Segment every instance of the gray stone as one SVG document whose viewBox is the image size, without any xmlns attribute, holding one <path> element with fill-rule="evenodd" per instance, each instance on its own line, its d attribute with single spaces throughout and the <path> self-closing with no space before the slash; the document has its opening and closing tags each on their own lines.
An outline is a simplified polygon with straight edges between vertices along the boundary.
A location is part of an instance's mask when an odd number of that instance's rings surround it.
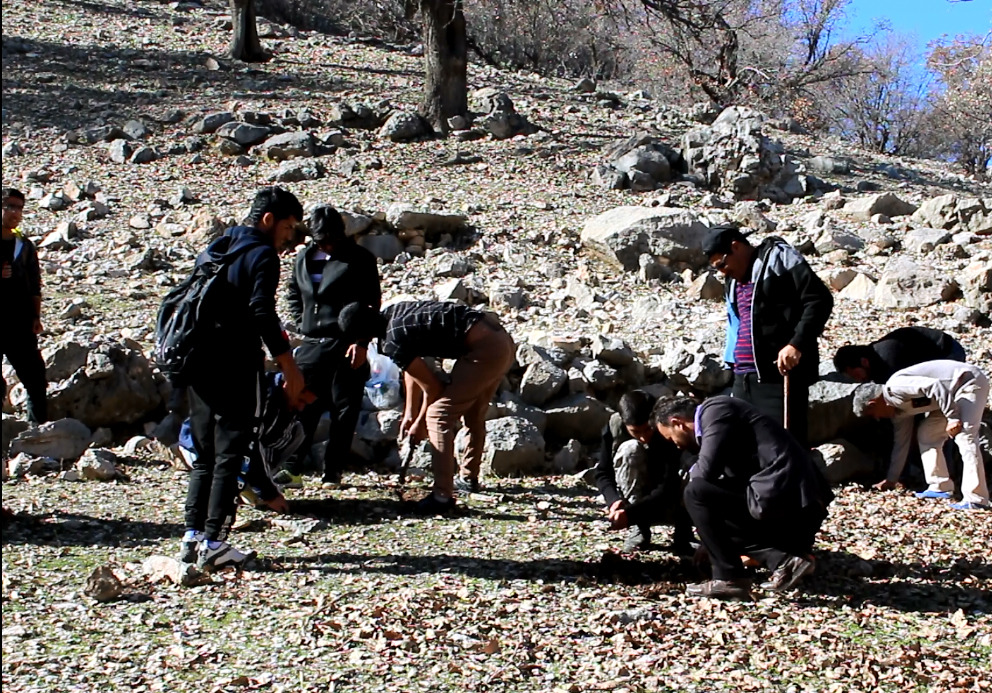
<svg viewBox="0 0 992 693">
<path fill-rule="evenodd" d="M 833 485 L 863 479 L 872 475 L 874 471 L 874 463 L 872 459 L 863 453 L 850 443 L 842 439 L 838 439 L 818 446 L 810 451 L 814 461 L 824 474 L 828 482 Z"/>
<path fill-rule="evenodd" d="M 611 166 L 602 164 L 596 166 L 591 175 L 591 180 L 594 185 L 609 190 L 622 190 L 630 187 L 630 182 L 627 174 L 617 170 Z"/>
<path fill-rule="evenodd" d="M 655 257 L 647 253 L 642 253 L 638 259 L 638 275 L 640 280 L 645 282 L 653 280 L 661 280 L 666 279 L 671 276 L 671 271 L 668 267 L 657 261 Z"/>
<path fill-rule="evenodd" d="M 360 415 L 356 430 L 356 436 L 374 446 L 393 442 L 398 439 L 402 416 L 402 412 L 394 409 L 384 409 L 375 411 L 363 411 Z"/>
<path fill-rule="evenodd" d="M 837 380 L 821 380 L 809 387 L 808 436 L 811 445 L 819 445 L 848 435 L 863 428 L 865 420 L 856 417 L 853 410 L 853 395 L 858 383 L 841 382 Z"/>
<path fill-rule="evenodd" d="M 436 299 L 440 301 L 453 301 L 468 302 L 470 295 L 470 291 L 463 281 L 458 278 L 453 278 L 434 287 L 434 294 Z"/>
<path fill-rule="evenodd" d="M 126 122 L 122 129 L 127 136 L 136 140 L 142 140 L 149 136 L 150 132 L 146 126 L 140 121 L 132 119 Z"/>
<path fill-rule="evenodd" d="M 321 162 L 312 158 L 307 159 L 298 159 L 283 161 L 280 165 L 277 171 L 270 176 L 270 180 L 277 182 L 298 182 L 306 180 L 316 180 L 322 178 L 326 175 L 326 170 Z"/>
<path fill-rule="evenodd" d="M 670 380 L 670 384 L 681 390 L 693 390 L 708 394 L 716 394 L 730 385 L 733 377 L 732 371 L 726 368 L 722 360 L 715 355 L 709 353 L 696 341 L 676 340 L 667 344 L 661 363 Z"/>
<path fill-rule="evenodd" d="M 932 252 L 936 246 L 947 243 L 951 236 L 950 232 L 943 229 L 918 228 L 909 231 L 904 235 L 902 243 L 904 248 L 918 254 L 926 254 Z"/>
<path fill-rule="evenodd" d="M 139 147 L 134 151 L 129 159 L 129 163 L 136 164 L 140 164 L 149 163 L 158 159 L 159 156 L 155 149 L 148 147 Z"/>
<path fill-rule="evenodd" d="M 592 341 L 591 348 L 593 357 L 608 365 L 620 368 L 630 365 L 634 361 L 636 357 L 632 349 L 619 338 L 611 338 L 604 335 L 597 335 Z"/>
<path fill-rule="evenodd" d="M 607 405 L 599 400 L 584 394 L 574 394 L 550 402 L 544 407 L 547 417 L 546 432 L 548 436 L 561 441 L 575 439 L 585 442 L 598 441 L 602 429 L 614 412 Z"/>
<path fill-rule="evenodd" d="M 217 135 L 233 141 L 243 147 L 249 147 L 260 143 L 264 141 L 270 136 L 271 132 L 269 127 L 236 122 L 229 122 L 219 127 L 216 131 Z"/>
<path fill-rule="evenodd" d="M 514 393 L 507 390 L 500 392 L 487 413 L 487 420 L 510 416 L 515 416 L 528 420 L 540 431 L 543 436 L 546 429 L 547 417 L 543 410 L 529 405 L 524 402 Z"/>
<path fill-rule="evenodd" d="M 111 481 L 119 475 L 115 465 L 117 457 L 112 451 L 101 448 L 91 448 L 86 450 L 76 464 L 75 468 L 85 480 Z"/>
<path fill-rule="evenodd" d="M 528 366 L 520 383 L 520 395 L 524 402 L 532 405 L 541 406 L 557 395 L 567 381 L 567 372 L 549 361 L 541 360 Z"/>
<path fill-rule="evenodd" d="M 398 111 L 392 114 L 381 127 L 378 133 L 380 138 L 396 142 L 407 142 L 430 134 L 434 131 L 418 113 Z"/>
<path fill-rule="evenodd" d="M 661 148 L 650 145 L 643 145 L 624 154 L 613 162 L 613 167 L 617 170 L 628 175 L 633 179 L 633 170 L 643 172 L 656 182 L 663 183 L 671 180 L 671 165 L 666 154 Z"/>
<path fill-rule="evenodd" d="M 331 106 L 328 115 L 328 124 L 368 130 L 379 128 L 382 123 L 381 117 L 374 112 L 372 108 L 363 103 L 346 103 L 342 102 Z"/>
<path fill-rule="evenodd" d="M 236 120 L 235 114 L 229 111 L 210 113 L 193 126 L 194 132 L 201 134 L 207 134 L 215 132 L 220 127 Z"/>
<path fill-rule="evenodd" d="M 345 234 L 350 237 L 363 233 L 371 227 L 373 220 L 369 217 L 363 214 L 353 213 L 345 211 L 339 211 L 345 226 Z"/>
<path fill-rule="evenodd" d="M 887 263 L 876 287 L 874 297 L 874 304 L 883 308 L 908 309 L 923 307 L 952 299 L 958 294 L 959 288 L 955 281 L 902 257 L 894 257 Z"/>
<path fill-rule="evenodd" d="M 281 161 L 298 158 L 314 157 L 315 151 L 315 142 L 310 133 L 302 131 L 295 131 L 276 135 L 265 140 L 259 148 L 261 155 L 273 161 Z"/>
<path fill-rule="evenodd" d="M 162 404 L 161 393 L 152 373 L 150 365 L 141 348 L 137 343 L 126 340 L 121 343 L 101 342 L 88 349 L 85 364 L 60 382 L 49 383 L 49 413 L 52 418 L 72 417 L 92 428 L 139 422 Z"/>
<path fill-rule="evenodd" d="M 58 419 L 27 429 L 15 437 L 11 443 L 9 454 L 14 456 L 22 452 L 35 457 L 46 457 L 62 460 L 74 460 L 80 457 L 90 444 L 92 436 L 90 429 L 80 421 L 73 419 Z"/>
<path fill-rule="evenodd" d="M 576 472 L 583 457 L 583 446 L 579 441 L 572 439 L 554 456 L 552 464 L 555 472 L 561 474 L 572 474 Z"/>
<path fill-rule="evenodd" d="M 65 195 L 60 191 L 45 195 L 39 202 L 38 207 L 55 212 L 64 210 L 71 206 L 72 200 Z"/>
<path fill-rule="evenodd" d="M 968 231 L 980 235 L 992 235 L 992 200 L 975 198 L 961 198 L 954 194 L 948 194 L 925 200 L 912 216 L 912 221 L 920 226 L 958 231 Z"/>
<path fill-rule="evenodd" d="M 20 145 L 13 141 L 11 141 L 2 146 L 2 153 L 3 158 L 24 156 L 24 151 Z"/>
<path fill-rule="evenodd" d="M 592 93 L 596 91 L 596 81 L 588 77 L 583 77 L 572 86 L 572 91 L 580 93 Z"/>
<path fill-rule="evenodd" d="M 116 140 L 109 146 L 109 158 L 115 163 L 122 164 L 127 163 L 133 153 L 134 149 L 130 143 L 124 140 Z"/>
<path fill-rule="evenodd" d="M 685 209 L 626 206 L 612 209 L 589 220 L 585 223 L 581 236 L 581 243 L 605 259 L 632 271 L 639 269 L 639 256 L 645 253 L 674 262 L 686 262 L 695 266 L 702 266 L 706 261 L 701 249 L 701 241 L 708 228 L 693 214 Z"/>
<path fill-rule="evenodd" d="M 843 213 L 859 220 L 867 221 L 877 214 L 884 214 L 890 218 L 912 214 L 916 211 L 917 206 L 904 201 L 894 194 L 890 193 L 884 193 L 859 199 L 849 200 L 843 208 Z"/>
<path fill-rule="evenodd" d="M 573 362 L 573 368 L 578 369 L 583 383 L 587 384 L 594 392 L 604 392 L 620 384 L 619 372 L 614 368 L 594 359 L 590 360 L 578 358 Z M 584 392 L 585 388 L 575 391 Z"/>
<path fill-rule="evenodd" d="M 850 173 L 851 164 L 849 160 L 836 157 L 826 156 L 814 156 L 806 164 L 812 172 L 823 175 L 846 174 Z"/>
<path fill-rule="evenodd" d="M 486 442 L 483 454 L 482 474 L 503 477 L 540 473 L 545 470 L 545 440 L 535 425 L 524 418 L 511 416 L 486 421 Z"/>
<path fill-rule="evenodd" d="M 724 295 L 724 283 L 712 272 L 702 272 L 687 288 L 687 294 L 690 299 L 697 300 L 712 300 L 723 299 Z"/>
<path fill-rule="evenodd" d="M 841 249 L 851 252 L 857 252 L 863 249 L 865 244 L 863 239 L 855 233 L 828 223 L 815 239 L 814 244 L 816 252 L 823 255 Z"/>
<path fill-rule="evenodd" d="M 474 269 L 473 264 L 457 253 L 444 253 L 434 259 L 434 275 L 440 277 L 462 277 L 471 273 Z"/>
<path fill-rule="evenodd" d="M 2 414 L 2 456 L 6 458 L 9 450 L 10 444 L 14 438 L 24 431 L 31 427 L 28 422 L 7 414 Z"/>
<path fill-rule="evenodd" d="M 404 249 L 403 243 L 395 236 L 391 234 L 372 234 L 359 237 L 357 241 L 358 245 L 370 251 L 377 257 L 382 259 L 387 262 L 392 262 Z"/>
<path fill-rule="evenodd" d="M 455 234 L 463 230 L 467 224 L 467 219 L 465 215 L 421 210 L 412 205 L 401 203 L 393 203 L 386 209 L 386 220 L 391 226 L 400 231 L 405 230 L 422 230 L 425 236 L 447 233 Z"/>
<path fill-rule="evenodd" d="M 9 478 L 20 479 L 28 475 L 38 475 L 45 469 L 45 459 L 29 455 L 22 452 L 14 456 L 6 462 L 6 473 Z"/>
</svg>

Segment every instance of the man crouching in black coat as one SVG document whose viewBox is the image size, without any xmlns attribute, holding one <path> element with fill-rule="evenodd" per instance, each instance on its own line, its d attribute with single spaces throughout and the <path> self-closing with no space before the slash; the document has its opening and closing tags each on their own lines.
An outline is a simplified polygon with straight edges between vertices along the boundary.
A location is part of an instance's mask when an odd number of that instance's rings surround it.
<svg viewBox="0 0 992 693">
<path fill-rule="evenodd" d="M 751 585 L 740 556 L 747 555 L 773 570 L 770 580 L 760 585 L 763 589 L 778 591 L 789 589 L 814 569 L 814 559 L 809 553 L 834 494 L 810 456 L 779 423 L 742 400 L 723 396 L 714 397 L 699 405 L 685 397 L 665 397 L 656 402 L 651 421 L 661 434 L 683 449 L 700 451 L 684 494 L 685 505 L 712 564 L 712 580 L 687 586 L 688 595 L 730 599 L 749 599 Z"/>
</svg>

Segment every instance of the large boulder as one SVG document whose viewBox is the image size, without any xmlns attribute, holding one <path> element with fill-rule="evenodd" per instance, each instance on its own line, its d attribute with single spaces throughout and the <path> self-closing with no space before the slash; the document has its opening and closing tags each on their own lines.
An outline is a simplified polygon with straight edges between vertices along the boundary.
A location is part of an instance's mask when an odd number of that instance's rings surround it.
<svg viewBox="0 0 992 693">
<path fill-rule="evenodd" d="M 362 411 L 356 429 L 356 436 L 372 445 L 388 444 L 396 440 L 399 435 L 402 412 L 392 409 L 385 409 L 374 411 Z"/>
<path fill-rule="evenodd" d="M 952 193 L 925 200 L 912 216 L 912 221 L 920 226 L 957 231 L 967 231 L 980 235 L 992 235 L 992 198 L 960 198 Z"/>
<path fill-rule="evenodd" d="M 931 252 L 939 245 L 947 243 L 951 238 L 951 233 L 945 229 L 919 228 L 907 232 L 903 237 L 902 244 L 905 249 L 920 255 L 926 254 Z"/>
<path fill-rule="evenodd" d="M 546 360 L 540 360 L 528 366 L 520 383 L 520 397 L 526 403 L 537 406 L 541 406 L 557 395 L 567 381 L 567 374 L 565 370 Z"/>
<path fill-rule="evenodd" d="M 893 257 L 886 265 L 874 292 L 874 304 L 882 308 L 909 309 L 923 307 L 952 299 L 958 294 L 959 288 L 956 282 L 950 277 L 941 275 L 931 269 L 919 265 L 904 257 Z"/>
<path fill-rule="evenodd" d="M 730 385 L 733 379 L 733 372 L 726 368 L 722 360 L 704 348 L 700 342 L 676 339 L 666 345 L 661 364 L 670 381 L 670 385 L 681 390 L 692 390 L 706 394 L 717 394 Z"/>
<path fill-rule="evenodd" d="M 916 205 L 904 201 L 893 193 L 884 193 L 848 201 L 843 208 L 843 213 L 861 221 L 867 221 L 877 214 L 882 214 L 890 218 L 912 214 L 917 210 Z"/>
<path fill-rule="evenodd" d="M 546 436 L 564 442 L 575 439 L 585 442 L 592 442 L 599 439 L 601 431 L 613 413 L 612 409 L 599 400 L 584 394 L 574 394 L 553 401 L 544 407 L 547 417 Z"/>
<path fill-rule="evenodd" d="M 682 154 L 686 161 L 688 171 L 709 187 L 730 193 L 737 199 L 759 200 L 767 197 L 777 202 L 787 202 L 793 197 L 808 194 L 816 186 L 805 176 L 800 176 L 799 166 L 787 156 L 782 144 L 765 136 L 762 131 L 764 115 L 746 107 L 733 106 L 724 110 L 712 125 L 692 129 L 682 137 Z"/>
<path fill-rule="evenodd" d="M 858 418 L 853 412 L 853 396 L 858 384 L 833 380 L 822 380 L 810 386 L 808 417 L 808 438 L 811 445 L 818 445 L 843 437 L 848 433 L 863 428 L 863 420 Z"/>
<path fill-rule="evenodd" d="M 88 480 L 109 481 L 114 479 L 119 475 L 116 467 L 117 457 L 112 451 L 102 448 L 93 448 L 85 451 L 74 467 L 80 474 L 82 478 Z"/>
<path fill-rule="evenodd" d="M 271 174 L 270 179 L 275 182 L 300 182 L 306 180 L 316 180 L 322 178 L 326 175 L 326 170 L 323 164 L 316 158 L 303 158 L 283 161 L 277 170 Z"/>
<path fill-rule="evenodd" d="M 269 127 L 237 122 L 230 122 L 223 125 L 216 130 L 216 134 L 227 139 L 231 140 L 244 147 L 252 146 L 260 143 L 266 140 L 272 132 Z"/>
<path fill-rule="evenodd" d="M 54 382 L 49 384 L 49 413 L 52 418 L 74 418 L 93 428 L 139 422 L 162 405 L 161 393 L 152 373 L 151 367 L 140 346 L 129 339 L 122 342 L 100 342 L 88 349 L 86 362 L 61 382 Z"/>
<path fill-rule="evenodd" d="M 666 258 L 671 262 L 682 262 L 701 267 L 706 261 L 701 249 L 701 243 L 708 227 L 692 212 L 680 208 L 624 206 L 609 210 L 587 221 L 584 226 L 581 236 L 582 243 L 608 261 L 621 265 L 625 270 L 638 271 L 640 254 L 647 253 L 659 258 Z"/>
<path fill-rule="evenodd" d="M 10 455 L 15 456 L 22 452 L 34 457 L 45 457 L 62 460 L 74 460 L 79 458 L 91 443 L 92 433 L 86 425 L 76 419 L 61 419 L 48 422 L 37 427 L 27 429 L 18 435 L 10 444 Z"/>
<path fill-rule="evenodd" d="M 425 237 L 429 237 L 446 233 L 456 234 L 466 228 L 468 219 L 465 215 L 442 212 L 428 211 L 406 203 L 391 203 L 386 211 L 386 221 L 398 231 L 408 231 L 417 230 L 422 231 Z"/>
<path fill-rule="evenodd" d="M 518 417 L 510 416 L 486 421 L 486 443 L 483 455 L 482 473 L 502 477 L 539 473 L 545 470 L 545 440 L 535 425 L 528 420 Z M 468 432 L 464 428 L 456 440 L 456 449 L 464 449 Z"/>
<path fill-rule="evenodd" d="M 383 139 L 387 139 L 394 142 L 407 142 L 428 135 L 432 134 L 433 130 L 418 113 L 397 111 L 389 117 L 379 130 L 378 136 Z"/>
<path fill-rule="evenodd" d="M 2 457 L 6 458 L 12 441 L 15 437 L 32 426 L 28 422 L 5 413 L 2 416 Z"/>
<path fill-rule="evenodd" d="M 290 159 L 312 157 L 315 153 L 315 141 L 310 133 L 303 131 L 295 131 L 279 134 L 267 139 L 260 147 L 261 155 L 273 161 L 282 161 Z"/>
<path fill-rule="evenodd" d="M 811 451 L 811 455 L 814 461 L 820 468 L 829 483 L 834 485 L 867 477 L 874 472 L 874 460 L 847 441 L 840 438 L 818 446 Z"/>
</svg>

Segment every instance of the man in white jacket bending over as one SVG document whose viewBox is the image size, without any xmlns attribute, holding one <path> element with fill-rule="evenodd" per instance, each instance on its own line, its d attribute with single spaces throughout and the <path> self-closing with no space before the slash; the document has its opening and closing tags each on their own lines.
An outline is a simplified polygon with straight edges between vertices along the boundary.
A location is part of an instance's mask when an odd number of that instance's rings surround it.
<svg viewBox="0 0 992 693">
<path fill-rule="evenodd" d="M 990 505 L 989 494 L 979 442 L 979 429 L 983 411 L 989 396 L 989 379 L 980 369 L 972 365 L 950 360 L 935 360 L 921 363 L 898 371 L 883 385 L 868 383 L 858 386 L 854 396 L 854 410 L 857 415 L 878 418 L 893 418 L 894 442 L 887 477 L 891 482 L 897 481 L 906 461 L 911 442 L 914 415 L 922 413 L 927 415 L 916 432 L 928 489 L 915 495 L 928 499 L 948 499 L 952 497 L 953 489 L 942 447 L 947 437 L 953 438 L 962 455 L 963 469 L 961 488 L 962 500 L 951 507 L 963 510 L 989 509 Z"/>
</svg>

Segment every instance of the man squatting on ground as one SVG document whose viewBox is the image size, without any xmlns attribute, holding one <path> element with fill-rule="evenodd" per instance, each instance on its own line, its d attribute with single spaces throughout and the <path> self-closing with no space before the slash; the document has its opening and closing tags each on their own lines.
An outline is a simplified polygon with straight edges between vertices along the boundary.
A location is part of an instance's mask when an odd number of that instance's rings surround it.
<svg viewBox="0 0 992 693">
<path fill-rule="evenodd" d="M 859 383 L 872 382 L 883 385 L 896 371 L 928 361 L 947 359 L 962 362 L 966 361 L 966 351 L 960 343 L 945 332 L 931 328 L 916 326 L 908 326 L 891 331 L 879 339 L 865 345 L 846 345 L 839 348 L 834 357 L 833 362 L 836 370 Z M 900 483 L 898 479 L 890 481 L 887 477 L 873 485 L 874 489 L 882 491 L 896 489 Z M 953 441 L 946 438 L 944 455 L 953 455 Z M 923 415 L 917 415 L 913 420 L 912 436 Z M 891 427 L 886 426 L 885 431 L 891 436 Z M 909 452 L 915 461 L 915 451 Z"/>
<path fill-rule="evenodd" d="M 887 478 L 893 485 L 901 473 L 910 447 L 915 416 L 922 413 L 926 415 L 916 432 L 928 489 L 915 495 L 927 499 L 950 499 L 954 491 L 944 452 L 944 441 L 949 437 L 954 439 L 963 461 L 961 489 L 962 500 L 950 507 L 963 510 L 989 509 L 990 499 L 979 441 L 981 417 L 989 395 L 989 380 L 981 370 L 974 366 L 950 360 L 935 360 L 902 369 L 891 376 L 885 384 L 866 383 L 858 387 L 854 396 L 854 410 L 857 415 L 893 419 L 894 441 Z"/>
<path fill-rule="evenodd" d="M 752 246 L 736 226 L 717 226 L 708 231 L 702 246 L 711 266 L 729 278 L 725 288 L 728 323 L 724 359 L 734 370 L 733 396 L 747 401 L 780 423 L 784 423 L 783 377 L 789 373 L 789 430 L 804 447 L 808 441 L 807 417 L 809 386 L 818 379 L 819 355 L 817 342 L 832 312 L 833 299 L 829 290 L 812 270 L 801 254 L 778 237 L 770 236 L 757 247 Z"/>
<path fill-rule="evenodd" d="M 671 550 L 678 554 L 688 553 L 691 548 L 692 531 L 691 522 L 682 504 L 681 452 L 674 444 L 663 437 L 651 424 L 651 412 L 657 398 L 641 390 L 634 390 L 621 396 L 618 408 L 602 431 L 602 445 L 599 461 L 594 469 L 596 483 L 606 503 L 606 513 L 614 529 L 629 529 L 623 550 L 632 551 L 651 547 L 651 525 L 666 524 L 674 527 Z"/>
<path fill-rule="evenodd" d="M 449 302 L 411 301 L 397 303 L 378 311 L 371 306 L 352 303 L 340 311 L 338 322 L 347 338 L 356 341 L 379 338 L 379 352 L 391 358 L 404 373 L 406 404 L 400 435 L 409 435 L 411 445 L 427 436 L 432 446 L 433 493 L 418 504 L 416 511 L 427 514 L 444 513 L 454 508 L 455 472 L 454 439 L 458 420 L 463 419 L 468 431 L 468 442 L 458 481 L 459 490 L 472 491 L 479 489 L 479 475 L 486 436 L 485 417 L 491 400 L 515 358 L 515 343 L 495 317 L 462 305 Z M 424 362 L 423 357 L 457 359 L 446 383 Z"/>
<path fill-rule="evenodd" d="M 751 583 L 740 556 L 748 555 L 774 572 L 761 588 L 775 591 L 789 589 L 815 568 L 811 548 L 834 494 L 809 454 L 777 421 L 741 399 L 718 395 L 698 405 L 688 397 L 661 397 L 653 410 L 652 421 L 660 433 L 684 450 L 699 451 L 684 493 L 685 505 L 712 565 L 712 580 L 686 586 L 689 595 L 731 599 L 749 599 Z"/>
<path fill-rule="evenodd" d="M 309 231 L 313 241 L 296 255 L 288 287 L 288 303 L 293 321 L 304 339 L 294 356 L 309 389 L 317 399 L 305 408 L 300 417 L 307 437 L 298 452 L 275 478 L 276 482 L 296 486 L 300 484 L 303 463 L 310 450 L 315 430 L 323 413 L 330 412 L 330 429 L 323 461 L 323 482 L 339 484 L 344 464 L 350 455 L 355 430 L 361 410 L 364 387 L 370 373 L 367 357 L 368 340 L 349 341 L 344 336 L 338 322 L 340 311 L 350 303 L 356 302 L 378 310 L 381 303 L 381 290 L 375 256 L 346 236 L 343 219 L 337 210 L 327 205 L 315 208 L 311 213 Z"/>
<path fill-rule="evenodd" d="M 1 282 L 4 307 L 2 338 L 2 356 L 6 356 L 27 393 L 27 419 L 37 424 L 47 421 L 47 387 L 45 365 L 38 346 L 38 335 L 42 332 L 41 311 L 42 306 L 40 265 L 34 244 L 22 234 L 19 228 L 24 210 L 25 196 L 19 191 L 12 188 L 2 188 L 2 277 Z M 0 377 L 3 390 L 1 399 L 6 399 L 8 383 Z"/>
<path fill-rule="evenodd" d="M 230 263 L 216 288 L 220 293 L 216 304 L 224 308 L 207 318 L 212 322 L 192 365 L 188 385 L 191 428 L 197 452 L 189 482 L 181 559 L 208 569 L 242 565 L 250 556 L 229 545 L 226 540 L 235 516 L 238 491 L 238 477 L 245 460 L 258 453 L 256 448 L 264 361 L 263 342 L 283 373 L 288 404 L 293 410 L 299 407 L 304 388 L 303 377 L 294 361 L 276 311 L 275 295 L 279 282 L 279 251 L 292 242 L 304 210 L 296 197 L 287 191 L 276 187 L 260 190 L 255 196 L 247 222 L 249 226 L 234 227 L 210 245 L 196 262 L 200 263 L 226 256 Z M 280 513 L 288 511 L 284 499 L 269 506 Z"/>
</svg>

